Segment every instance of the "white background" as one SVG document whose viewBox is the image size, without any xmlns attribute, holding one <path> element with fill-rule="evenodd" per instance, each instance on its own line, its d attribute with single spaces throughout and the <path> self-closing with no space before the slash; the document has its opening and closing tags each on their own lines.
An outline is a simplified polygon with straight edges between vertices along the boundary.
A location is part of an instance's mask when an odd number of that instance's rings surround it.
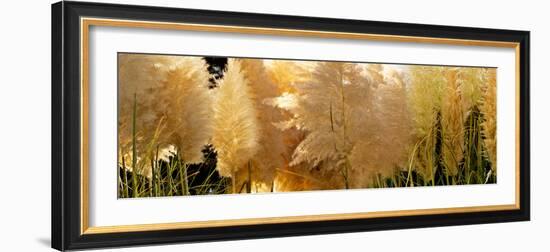
<svg viewBox="0 0 550 252">
<path fill-rule="evenodd" d="M 285 238 L 128 248 L 127 251 L 292 251 L 297 250 L 336 251 L 344 249 L 384 251 L 480 251 L 509 251 L 514 250 L 547 251 L 549 246 L 546 240 L 550 225 L 550 170 L 547 166 L 547 162 L 550 121 L 547 110 L 550 105 L 548 98 L 550 79 L 547 73 L 550 41 L 550 27 L 544 24 L 548 21 L 547 7 L 543 1 L 456 1 L 451 2 L 433 1 L 377 1 L 373 2 L 344 0 L 336 1 L 253 1 L 170 1 L 166 0 L 130 1 L 126 2 L 194 8 L 346 18 L 514 29 L 532 30 L 531 36 L 532 140 L 532 222 L 434 228 Z M 33 1 L 12 1 L 3 4 L 0 15 L 2 32 L 0 52 L 0 108 L 1 112 L 0 131 L 1 175 L 0 190 L 3 196 L 0 205 L 0 251 L 48 251 L 50 235 L 50 9 L 50 1 L 37 0 Z"/>
</svg>

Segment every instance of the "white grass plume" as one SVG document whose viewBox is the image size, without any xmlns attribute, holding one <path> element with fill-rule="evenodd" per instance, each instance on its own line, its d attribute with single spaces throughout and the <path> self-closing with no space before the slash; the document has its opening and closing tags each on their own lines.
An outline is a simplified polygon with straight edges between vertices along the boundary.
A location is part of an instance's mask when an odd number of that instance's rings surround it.
<svg viewBox="0 0 550 252">
<path fill-rule="evenodd" d="M 134 54 L 119 54 L 119 146 L 127 159 L 131 161 L 132 118 L 134 94 L 136 98 L 137 116 L 136 120 L 137 132 L 137 146 L 142 174 L 151 177 L 150 162 L 157 148 L 163 149 L 173 145 L 185 163 L 196 163 L 202 160 L 202 148 L 207 144 L 212 133 L 212 96 L 207 87 L 209 75 L 203 60 L 198 57 L 190 57 Z"/>
<path fill-rule="evenodd" d="M 320 172 L 328 172 L 335 171 L 349 174 L 349 156 L 355 142 L 356 126 L 365 123 L 366 118 L 363 113 L 367 112 L 372 107 L 368 80 L 361 75 L 361 70 L 356 64 L 336 62 L 318 62 L 310 78 L 304 82 L 300 82 L 293 84 L 296 92 L 292 97 L 294 106 L 285 106 L 278 103 L 278 107 L 285 107 L 294 116 L 280 125 L 282 129 L 296 128 L 306 133 L 305 137 L 294 150 L 290 166 L 305 164 L 311 169 L 323 168 Z M 346 187 L 348 185 L 347 174 L 345 174 Z"/>
<path fill-rule="evenodd" d="M 274 126 L 274 123 L 283 120 L 283 115 L 281 110 L 267 104 L 267 100 L 277 97 L 280 93 L 278 86 L 273 82 L 269 76 L 263 60 L 259 59 L 240 59 L 233 62 L 237 62 L 241 65 L 242 72 L 247 84 L 256 114 L 258 131 L 258 148 L 256 153 L 252 159 L 250 169 L 242 170 L 238 175 L 252 181 L 252 189 L 257 192 L 256 188 L 270 188 L 277 170 L 282 167 L 284 161 L 282 157 L 285 149 L 282 132 Z M 230 63 L 227 67 L 232 67 Z M 260 186 L 262 184 L 269 186 Z"/>
<path fill-rule="evenodd" d="M 380 65 L 374 64 L 375 67 L 366 68 L 370 70 L 367 74 L 370 80 L 375 83 L 376 88 L 372 88 L 374 98 L 370 110 L 363 113 L 363 117 L 368 117 L 368 121 L 362 122 L 361 125 L 356 125 L 354 131 L 357 131 L 356 142 L 350 156 L 350 161 L 352 165 L 354 178 L 352 187 L 359 188 L 363 188 L 372 184 L 376 176 L 390 177 L 395 173 L 397 168 L 404 167 L 407 159 L 407 155 L 408 147 L 411 143 L 411 119 L 407 101 L 407 93 L 406 86 L 403 75 L 387 66 L 381 67 L 376 67 Z"/>
<path fill-rule="evenodd" d="M 259 132 L 257 116 L 251 96 L 251 91 L 241 69 L 240 63 L 232 58 L 228 63 L 228 69 L 220 83 L 217 90 L 216 99 L 214 107 L 214 126 L 215 130 L 213 135 L 212 142 L 218 154 L 217 168 L 221 176 L 232 177 L 250 161 L 258 151 L 259 145 L 258 140 L 260 132 Z"/>
</svg>

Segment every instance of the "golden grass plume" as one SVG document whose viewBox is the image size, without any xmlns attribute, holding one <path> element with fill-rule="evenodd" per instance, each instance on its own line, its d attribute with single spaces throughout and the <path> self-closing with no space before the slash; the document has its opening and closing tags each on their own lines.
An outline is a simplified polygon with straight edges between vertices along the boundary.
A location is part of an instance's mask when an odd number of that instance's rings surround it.
<svg viewBox="0 0 550 252">
<path fill-rule="evenodd" d="M 134 100 L 135 98 L 136 107 L 137 152 L 142 174 L 151 177 L 150 162 L 157 148 L 164 149 L 174 145 L 181 158 L 187 163 L 194 163 L 201 162 L 202 158 L 201 149 L 207 144 L 212 132 L 212 125 L 211 121 L 212 109 L 211 91 L 207 88 L 209 75 L 206 69 L 204 61 L 198 57 L 188 57 L 133 54 L 119 54 L 119 145 L 121 156 L 131 161 L 132 119 Z"/>
<path fill-rule="evenodd" d="M 214 126 L 215 130 L 212 138 L 212 142 L 218 154 L 217 169 L 222 176 L 230 177 L 234 177 L 239 170 L 244 168 L 257 152 L 259 147 L 259 132 L 257 115 L 248 82 L 241 69 L 241 65 L 239 61 L 232 59 L 228 61 L 228 69 L 220 83 L 217 92 L 214 105 Z"/>
<path fill-rule="evenodd" d="M 496 151 L 496 131 L 497 127 L 496 126 L 497 102 L 496 98 L 497 94 L 496 77 L 496 69 L 486 69 L 486 81 L 487 85 L 482 99 L 482 106 L 479 108 L 484 116 L 484 120 L 482 123 L 482 131 L 483 131 L 485 147 L 486 147 L 489 160 L 491 161 L 491 165 L 493 172 L 496 172 L 497 161 L 496 158 L 497 154 Z"/>
</svg>

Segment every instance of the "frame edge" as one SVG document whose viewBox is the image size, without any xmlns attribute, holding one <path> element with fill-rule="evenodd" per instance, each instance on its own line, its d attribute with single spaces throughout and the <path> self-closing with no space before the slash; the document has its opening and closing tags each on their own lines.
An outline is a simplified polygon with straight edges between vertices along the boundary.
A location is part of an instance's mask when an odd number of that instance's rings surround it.
<svg viewBox="0 0 550 252">
<path fill-rule="evenodd" d="M 531 221 L 531 200 L 530 196 L 531 186 L 530 180 L 531 161 L 531 137 L 530 128 L 531 124 L 530 79 L 530 31 L 523 31 L 521 35 L 520 48 L 520 88 L 519 92 L 520 98 L 520 102 L 519 106 L 520 112 L 520 165 L 520 192 L 521 196 L 520 201 L 520 209 L 522 216 L 522 220 L 527 221 Z"/>
<path fill-rule="evenodd" d="M 52 139 L 51 144 L 51 247 L 60 251 L 64 251 L 63 232 L 63 178 L 63 150 L 62 143 L 63 139 L 62 126 L 62 110 L 63 63 L 63 2 L 58 2 L 51 5 L 51 62 L 52 66 L 51 73 L 51 113 L 52 115 L 51 128 Z"/>
</svg>

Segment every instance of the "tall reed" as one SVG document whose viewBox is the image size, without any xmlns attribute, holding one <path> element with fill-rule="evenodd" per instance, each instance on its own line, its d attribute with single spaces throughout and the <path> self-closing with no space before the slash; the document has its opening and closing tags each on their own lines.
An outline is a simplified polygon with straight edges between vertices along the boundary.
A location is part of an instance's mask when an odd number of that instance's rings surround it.
<svg viewBox="0 0 550 252">
<path fill-rule="evenodd" d="M 492 68 L 486 70 L 486 83 L 487 83 L 482 100 L 482 104 L 480 107 L 481 112 L 484 116 L 484 120 L 482 123 L 482 130 L 484 142 L 487 150 L 487 155 L 491 163 L 491 168 L 492 172 L 496 175 L 496 168 L 497 164 L 496 159 L 497 155 L 496 150 L 496 131 L 497 127 L 496 124 L 497 102 L 496 69 Z"/>
<path fill-rule="evenodd" d="M 417 150 L 410 155 L 415 155 L 410 160 L 414 161 L 418 172 L 425 178 L 424 184 L 430 183 L 434 185 L 436 172 L 440 162 L 441 145 L 438 145 L 441 135 L 441 110 L 442 96 L 446 86 L 446 81 L 443 73 L 444 67 L 420 66 L 410 66 L 411 82 L 411 90 L 409 96 L 413 113 L 413 119 L 415 123 L 416 139 Z"/>
<path fill-rule="evenodd" d="M 442 94 L 441 115 L 442 145 L 442 160 L 446 173 L 452 176 L 456 176 L 458 172 L 460 162 L 463 158 L 464 136 L 464 115 L 462 103 L 462 93 L 460 87 L 460 83 L 458 79 L 458 69 L 454 68 L 446 68 L 443 73 L 446 80 L 446 84 Z M 450 183 L 450 181 L 445 182 Z"/>
</svg>

